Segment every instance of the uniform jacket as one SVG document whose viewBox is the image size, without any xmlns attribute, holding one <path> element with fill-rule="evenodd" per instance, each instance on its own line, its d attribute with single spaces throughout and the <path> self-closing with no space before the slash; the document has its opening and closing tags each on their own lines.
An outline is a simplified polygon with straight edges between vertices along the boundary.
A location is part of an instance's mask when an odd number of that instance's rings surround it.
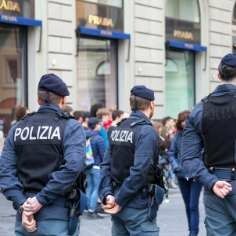
<svg viewBox="0 0 236 236">
<path fill-rule="evenodd" d="M 203 146 L 202 125 L 203 107 L 203 103 L 201 102 L 197 104 L 190 115 L 185 128 L 183 136 L 181 154 L 183 167 L 187 173 L 186 173 L 189 178 L 193 178 L 194 177 L 198 179 L 207 189 L 211 190 L 215 182 L 218 180 L 216 176 L 211 174 L 205 166 L 203 161 L 202 156 L 204 145 Z M 232 92 L 236 93 L 236 86 L 231 84 L 224 84 L 218 86 L 212 94 L 212 96 L 220 96 L 228 93 L 232 93 Z"/>
<path fill-rule="evenodd" d="M 63 218 L 67 217 L 64 213 L 64 216 L 56 206 L 61 206 L 58 208 L 64 208 L 65 204 L 63 192 L 67 190 L 76 179 L 79 173 L 83 171 L 84 167 L 85 149 L 85 135 L 81 125 L 75 119 L 69 119 L 66 124 L 64 132 L 63 142 L 64 156 L 65 163 L 56 171 L 52 173 L 49 181 L 43 189 L 36 194 L 37 200 L 44 206 L 40 212 L 46 217 Z M 9 132 L 3 150 L 0 160 L 0 186 L 1 190 L 7 199 L 13 202 L 16 208 L 23 204 L 30 194 L 31 193 L 25 193 L 22 185 L 17 176 L 16 161 L 17 157 L 15 153 L 14 141 L 14 137 L 13 137 L 16 126 L 13 126 Z M 56 112 L 60 110 L 58 106 L 50 104 L 39 107 L 39 111 Z"/>
<path fill-rule="evenodd" d="M 110 167 L 111 154 L 110 146 L 108 147 L 108 151 L 106 152 L 104 161 L 102 165 L 101 181 L 99 191 L 100 198 L 102 199 L 110 194 L 115 195 L 116 201 L 121 207 L 146 208 L 148 203 L 147 198 L 147 181 L 148 171 L 153 161 L 154 156 L 157 152 L 157 148 L 158 136 L 155 130 L 150 124 L 149 119 L 140 111 L 132 112 L 130 118 L 137 120 L 145 120 L 140 126 L 139 133 L 135 133 L 135 139 L 134 143 L 135 147 L 134 160 L 134 165 L 130 169 L 130 176 L 126 178 L 118 190 L 114 191 L 112 183 Z"/>
</svg>

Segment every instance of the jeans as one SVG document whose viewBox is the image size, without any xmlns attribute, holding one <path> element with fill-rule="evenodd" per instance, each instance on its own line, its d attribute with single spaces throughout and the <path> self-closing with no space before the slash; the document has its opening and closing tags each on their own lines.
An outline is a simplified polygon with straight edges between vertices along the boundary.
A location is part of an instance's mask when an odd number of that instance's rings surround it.
<svg viewBox="0 0 236 236">
<path fill-rule="evenodd" d="M 214 193 L 207 190 L 205 190 L 204 195 L 204 201 L 206 216 L 205 223 L 207 234 L 207 236 L 235 236 L 236 234 L 236 194 L 230 194 L 224 199 L 217 197 Z"/>
<path fill-rule="evenodd" d="M 189 230 L 192 235 L 197 235 L 199 230 L 199 199 L 202 186 L 201 184 L 192 180 L 187 181 L 186 179 L 182 178 L 178 178 L 178 181 L 181 193 L 184 201 L 186 212 Z"/>
<path fill-rule="evenodd" d="M 16 220 L 15 229 L 15 235 L 18 236 L 62 236 L 68 236 L 68 223 L 67 221 L 59 220 L 38 220 L 37 223 L 37 231 L 33 233 L 29 233 L 23 228 L 20 220 L 18 219 Z M 72 236 L 79 236 L 79 224 L 77 230 Z"/>
<path fill-rule="evenodd" d="M 88 170 L 86 175 L 87 179 L 87 190 L 86 188 L 87 205 L 88 209 L 93 212 L 96 210 L 98 197 L 98 190 L 100 182 L 100 168 L 96 166 L 94 166 L 89 170 Z"/>
<path fill-rule="evenodd" d="M 139 209 L 131 208 L 125 207 L 127 208 L 122 209 L 122 211 L 112 217 L 112 236 L 158 236 L 159 234 L 159 227 L 158 227 L 156 222 L 156 218 L 154 218 L 151 222 L 149 219 L 148 214 L 148 210 L 147 208 L 143 209 Z"/>
</svg>

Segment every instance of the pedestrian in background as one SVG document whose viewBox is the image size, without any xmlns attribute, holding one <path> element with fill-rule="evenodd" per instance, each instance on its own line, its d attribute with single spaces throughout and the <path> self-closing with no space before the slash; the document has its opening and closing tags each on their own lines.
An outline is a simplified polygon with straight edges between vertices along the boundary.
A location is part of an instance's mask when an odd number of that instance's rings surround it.
<svg viewBox="0 0 236 236">
<path fill-rule="evenodd" d="M 177 132 L 171 141 L 170 148 L 168 152 L 169 160 L 174 172 L 178 179 L 178 184 L 184 201 L 186 212 L 188 224 L 189 232 L 189 236 L 197 236 L 199 231 L 199 203 L 200 193 L 203 186 L 193 178 L 188 179 L 183 168 L 181 164 L 181 148 L 185 147 L 181 147 L 184 127 L 185 127 L 186 121 L 191 111 L 184 111 L 178 114 L 178 118 L 176 124 Z"/>
<path fill-rule="evenodd" d="M 204 201 L 206 217 L 205 221 L 207 236 L 232 236 L 236 235 L 236 182 L 235 161 L 236 151 L 235 147 L 236 133 L 236 54 L 228 54 L 222 58 L 218 68 L 218 76 L 222 84 L 217 87 L 213 92 L 196 105 L 189 118 L 184 131 L 182 142 L 181 156 L 183 161 L 183 166 L 187 173 L 187 178 L 194 178 L 200 182 L 205 186 L 204 197 Z M 204 152 L 202 158 L 202 150 Z"/>
<path fill-rule="evenodd" d="M 72 218 L 70 204 L 72 200 L 67 197 L 76 181 L 78 176 L 84 170 L 85 150 L 85 135 L 81 126 L 77 121 L 64 114 L 61 109 L 65 103 L 65 97 L 70 94 L 66 85 L 59 77 L 54 74 L 47 74 L 41 77 L 38 86 L 38 102 L 40 106 L 37 112 L 29 114 L 19 121 L 11 129 L 7 137 L 0 160 L 0 189 L 7 199 L 13 202 L 13 205 L 17 212 L 16 218 L 15 231 L 16 236 L 29 235 L 43 236 L 54 235 L 63 236 L 74 235 L 78 235 L 78 232 L 71 232 L 78 229 L 78 215 Z M 72 230 L 69 226 L 74 226 Z"/>
<path fill-rule="evenodd" d="M 86 132 L 86 139 L 89 139 L 91 145 L 94 162 L 86 171 L 87 183 L 86 195 L 87 197 L 87 204 L 89 216 L 93 218 L 100 218 L 96 211 L 97 207 L 98 197 L 98 190 L 100 182 L 101 175 L 100 174 L 100 166 L 103 160 L 104 160 L 105 146 L 104 140 L 102 138 L 99 134 L 99 130 L 101 129 L 101 122 L 98 118 L 94 117 L 88 119 L 88 127 L 89 128 Z"/>
</svg>

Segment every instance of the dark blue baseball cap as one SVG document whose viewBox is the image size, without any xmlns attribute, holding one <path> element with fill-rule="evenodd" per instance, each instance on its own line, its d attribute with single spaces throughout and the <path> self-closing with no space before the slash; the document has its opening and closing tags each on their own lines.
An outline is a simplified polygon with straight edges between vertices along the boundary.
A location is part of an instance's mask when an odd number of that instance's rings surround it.
<svg viewBox="0 0 236 236">
<path fill-rule="evenodd" d="M 41 78 L 38 85 L 38 90 L 48 91 L 56 94 L 62 97 L 69 96 L 70 94 L 66 84 L 63 81 L 63 80 L 56 75 L 54 74 L 46 74 L 41 77 Z"/>
<path fill-rule="evenodd" d="M 222 64 L 233 67 L 236 67 L 236 54 L 233 54 L 231 53 L 226 55 L 222 58 L 221 62 Z"/>
<path fill-rule="evenodd" d="M 150 101 L 154 101 L 155 100 L 154 91 L 142 85 L 136 85 L 138 86 L 134 86 L 131 90 L 131 95 L 132 95 L 143 98 Z"/>
</svg>

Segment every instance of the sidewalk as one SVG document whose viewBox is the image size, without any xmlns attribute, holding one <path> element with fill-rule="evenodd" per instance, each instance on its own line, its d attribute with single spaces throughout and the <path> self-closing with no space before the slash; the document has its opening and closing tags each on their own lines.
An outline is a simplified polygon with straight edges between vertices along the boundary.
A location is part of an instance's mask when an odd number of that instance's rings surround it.
<svg viewBox="0 0 236 236">
<path fill-rule="evenodd" d="M 178 190 L 172 190 L 170 194 L 170 200 L 168 203 L 166 202 L 163 203 L 158 214 L 158 224 L 160 227 L 160 236 L 187 236 L 187 228 L 185 212 L 183 202 L 179 193 Z M 87 217 L 82 217 L 81 222 L 81 232 L 80 236 L 110 236 L 111 224 L 109 215 L 103 219 L 95 220 L 88 219 Z M 0 236 L 14 236 L 14 211 L 13 211 L 10 203 L 4 199 L 0 193 Z M 202 203 L 200 207 L 201 221 L 200 227 L 201 231 L 199 236 L 206 236 L 203 223 L 204 213 Z"/>
</svg>

